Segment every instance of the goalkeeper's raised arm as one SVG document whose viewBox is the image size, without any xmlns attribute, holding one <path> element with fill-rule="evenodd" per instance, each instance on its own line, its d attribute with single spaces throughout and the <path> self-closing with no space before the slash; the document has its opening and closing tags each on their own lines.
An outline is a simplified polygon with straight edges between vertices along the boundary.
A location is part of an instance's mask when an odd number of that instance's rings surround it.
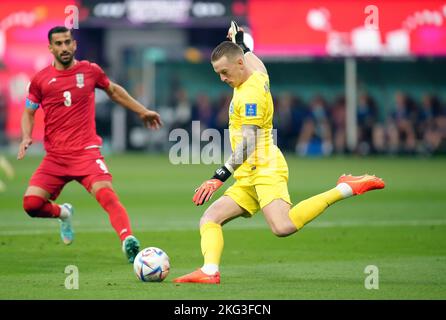
<svg viewBox="0 0 446 320">
<path fill-rule="evenodd" d="M 232 21 L 228 33 L 227 38 L 241 47 L 244 53 L 245 59 L 248 65 L 253 69 L 260 72 L 267 74 L 266 68 L 262 61 L 255 55 L 245 43 L 245 36 L 243 28 L 239 27 L 235 21 Z"/>
</svg>

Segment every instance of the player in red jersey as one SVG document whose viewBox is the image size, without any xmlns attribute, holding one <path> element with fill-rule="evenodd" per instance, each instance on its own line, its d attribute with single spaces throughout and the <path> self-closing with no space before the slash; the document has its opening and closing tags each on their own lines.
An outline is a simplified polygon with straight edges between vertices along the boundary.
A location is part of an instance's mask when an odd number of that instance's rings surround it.
<svg viewBox="0 0 446 320">
<path fill-rule="evenodd" d="M 98 65 L 87 61 L 79 61 L 74 58 L 77 45 L 70 30 L 64 27 L 54 27 L 48 32 L 49 50 L 54 56 L 53 64 L 43 69 L 34 76 L 30 83 L 24 112 L 22 118 L 22 140 L 20 144 L 17 159 L 23 159 L 27 149 L 32 143 L 32 132 L 35 113 L 39 106 L 43 109 L 45 126 L 44 143 L 46 154 L 40 165 L 32 176 L 24 196 L 23 205 L 25 210 L 31 217 L 48 218 L 58 218 L 61 223 L 61 237 L 65 244 L 71 244 L 74 238 L 71 221 L 74 211 L 71 204 L 58 205 L 54 202 L 66 184 L 74 179 L 82 184 L 95 198 L 108 214 L 112 225 L 122 242 L 122 249 L 131 263 L 139 251 L 139 242 L 133 235 L 126 210 L 119 200 L 112 187 L 112 176 L 109 172 L 100 151 L 102 140 L 96 133 L 95 120 L 95 87 L 105 91 L 113 101 L 138 114 L 146 126 L 152 129 L 159 129 L 162 124 L 159 114 L 146 108 L 128 94 L 126 90 L 110 80 Z"/>
</svg>

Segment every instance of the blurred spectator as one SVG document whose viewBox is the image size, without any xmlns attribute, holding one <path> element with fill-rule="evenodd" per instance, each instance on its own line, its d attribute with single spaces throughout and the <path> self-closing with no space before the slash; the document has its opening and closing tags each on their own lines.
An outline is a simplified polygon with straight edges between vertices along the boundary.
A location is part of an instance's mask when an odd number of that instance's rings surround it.
<svg viewBox="0 0 446 320">
<path fill-rule="evenodd" d="M 435 131 L 438 135 L 438 140 L 433 140 L 439 143 L 434 146 L 435 148 L 434 150 L 435 152 L 446 153 L 446 110 L 444 106 L 443 106 L 439 115 L 435 117 L 435 125 L 436 131 Z"/>
<path fill-rule="evenodd" d="M 215 128 L 216 118 L 216 113 L 209 97 L 209 96 L 203 93 L 197 94 L 196 100 L 193 106 L 192 110 L 192 120 L 196 120 L 200 121 L 201 130 L 204 130 L 208 128 Z"/>
<path fill-rule="evenodd" d="M 439 100 L 436 96 L 425 94 L 422 99 L 422 105 L 419 115 L 416 128 L 418 139 L 422 140 L 421 150 L 422 152 L 433 153 L 439 149 L 444 139 L 446 139 L 446 117 L 445 110 L 443 110 Z"/>
<path fill-rule="evenodd" d="M 390 135 L 391 151 L 395 151 L 407 153 L 414 153 L 416 146 L 415 123 L 418 116 L 416 106 L 413 100 L 405 94 L 401 92 L 397 92 L 395 95 L 395 109 L 391 116 Z"/>
<path fill-rule="evenodd" d="M 379 111 L 376 104 L 375 100 L 367 93 L 360 94 L 357 110 L 358 139 L 358 143 L 357 152 L 360 154 L 365 155 L 373 152 L 375 148 L 372 141 L 374 127 L 378 124 Z"/>
<path fill-rule="evenodd" d="M 230 94 L 224 93 L 219 97 L 217 105 L 216 130 L 217 128 L 223 135 L 224 131 L 224 130 L 228 128 L 229 114 L 229 110 L 231 102 L 232 97 Z"/>
<path fill-rule="evenodd" d="M 294 99 L 290 92 L 284 92 L 279 95 L 277 103 L 275 103 L 274 117 L 273 121 L 274 127 L 277 131 L 277 145 L 284 151 L 293 151 L 296 144 L 297 136 L 301 129 L 303 120 L 305 116 L 305 111 L 300 110 L 305 108 L 300 104 L 298 99 Z"/>
<path fill-rule="evenodd" d="M 330 123 L 328 119 L 326 103 L 322 96 L 318 95 L 311 100 L 309 114 L 305 119 L 297 141 L 296 152 L 300 155 L 328 155 L 332 153 L 333 147 Z"/>
<path fill-rule="evenodd" d="M 331 110 L 330 115 L 331 124 L 333 132 L 333 139 L 334 149 L 335 153 L 340 154 L 344 153 L 346 150 L 346 105 L 345 96 L 337 97 Z"/>
<path fill-rule="evenodd" d="M 384 125 L 376 125 L 374 132 L 374 145 L 377 151 L 382 153 L 387 152 L 394 154 L 399 152 L 412 153 L 415 151 L 416 145 L 415 122 L 417 118 L 417 113 L 416 106 L 413 100 L 403 93 L 399 91 L 395 93 L 395 107 L 391 112 Z"/>
<path fill-rule="evenodd" d="M 191 121 L 192 117 L 192 106 L 189 100 L 187 91 L 182 88 L 178 88 L 175 93 L 175 98 L 173 102 L 174 106 L 174 113 L 173 117 L 174 119 L 171 125 L 172 129 L 178 128 L 182 128 L 188 130 L 190 130 Z"/>
</svg>

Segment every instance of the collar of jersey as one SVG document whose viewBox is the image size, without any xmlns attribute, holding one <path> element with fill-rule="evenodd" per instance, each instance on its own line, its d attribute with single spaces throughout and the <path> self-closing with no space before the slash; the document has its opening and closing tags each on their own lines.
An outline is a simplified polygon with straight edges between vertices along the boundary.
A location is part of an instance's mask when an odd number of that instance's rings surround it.
<svg viewBox="0 0 446 320">
<path fill-rule="evenodd" d="M 72 71 L 74 69 L 79 65 L 79 61 L 75 59 L 75 63 L 71 67 L 67 69 L 61 70 L 56 69 L 54 65 L 54 60 L 51 65 L 52 67 L 55 71 L 63 73 Z"/>
</svg>

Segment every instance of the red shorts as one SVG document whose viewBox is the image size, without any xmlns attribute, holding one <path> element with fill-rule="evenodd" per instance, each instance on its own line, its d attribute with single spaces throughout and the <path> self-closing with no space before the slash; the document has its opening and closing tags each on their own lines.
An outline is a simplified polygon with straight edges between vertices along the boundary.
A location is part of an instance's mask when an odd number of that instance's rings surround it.
<svg viewBox="0 0 446 320">
<path fill-rule="evenodd" d="M 112 176 L 109 172 L 99 149 L 98 148 L 79 151 L 76 154 L 64 155 L 49 153 L 44 157 L 41 163 L 30 179 L 29 185 L 39 187 L 49 192 L 51 196 L 50 199 L 55 200 L 59 195 L 65 185 L 71 181 L 75 180 L 80 183 L 90 192 L 92 187 L 93 183 L 100 181 L 112 181 Z"/>
</svg>

